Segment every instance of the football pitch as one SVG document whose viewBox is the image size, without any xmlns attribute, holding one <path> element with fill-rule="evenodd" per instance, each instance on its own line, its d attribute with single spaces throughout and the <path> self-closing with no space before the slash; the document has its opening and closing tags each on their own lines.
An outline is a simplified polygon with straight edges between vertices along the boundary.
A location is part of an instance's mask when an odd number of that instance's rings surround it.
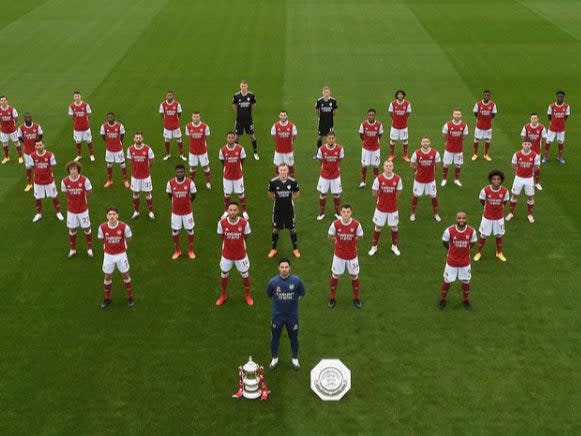
<svg viewBox="0 0 581 436">
<path fill-rule="evenodd" d="M 44 201 L 44 219 L 33 224 L 33 196 L 24 192 L 24 169 L 14 161 L 0 167 L 0 266 L 0 433 L 5 434 L 518 434 L 581 434 L 581 307 L 580 288 L 581 199 L 579 143 L 581 139 L 581 4 L 575 0 L 449 0 L 441 2 L 422 0 L 229 0 L 122 0 L 112 1 L 30 0 L 26 2 L 0 2 L 0 90 L 22 114 L 29 110 L 44 129 L 46 147 L 57 155 L 57 182 L 64 178 L 64 164 L 75 156 L 67 108 L 74 89 L 80 89 L 93 110 L 91 125 L 97 152 L 97 162 L 81 161 L 95 189 L 89 203 L 94 235 L 108 205 L 115 204 L 135 235 L 128 249 L 137 306 L 128 310 L 119 274 L 114 275 L 112 307 L 102 309 L 102 248 L 97 241 L 95 259 L 84 256 L 84 238 L 79 234 L 79 255 L 68 260 L 67 229 L 54 216 L 50 202 Z M 432 219 L 429 199 L 420 198 L 416 222 L 408 221 L 413 171 L 398 157 L 394 170 L 403 177 L 404 190 L 400 198 L 400 258 L 389 252 L 389 231 L 383 230 L 378 254 L 369 258 L 374 202 L 369 189 L 358 190 L 360 147 L 357 129 L 371 107 L 388 129 L 387 105 L 396 89 L 404 88 L 414 108 L 410 121 L 410 149 L 417 149 L 421 135 L 431 135 L 433 146 L 442 152 L 441 128 L 458 105 L 471 131 L 465 143 L 464 186 L 439 188 L 441 224 Z M 506 264 L 495 259 L 493 238 L 488 240 L 481 262 L 472 263 L 472 313 L 462 308 L 459 283 L 453 284 L 447 310 L 436 309 L 445 258 L 440 236 L 459 210 L 467 211 L 469 224 L 478 228 L 482 211 L 478 195 L 491 168 L 502 169 L 512 184 L 511 156 L 520 146 L 520 130 L 534 110 L 547 126 L 546 111 L 557 89 L 564 89 L 573 112 L 567 124 L 566 165 L 557 164 L 553 144 L 550 163 L 542 166 L 543 191 L 536 194 L 535 223 L 529 225 L 522 196 L 505 237 Z M 300 131 L 295 146 L 297 176 L 302 194 L 296 205 L 301 258 L 293 261 L 293 271 L 305 281 L 307 294 L 300 304 L 300 372 L 291 370 L 288 340 L 283 333 L 279 368 L 265 376 L 272 395 L 267 402 L 230 399 L 237 386 L 237 367 L 250 356 L 266 367 L 270 360 L 270 302 L 264 292 L 268 279 L 277 273 L 277 259 L 269 259 L 272 203 L 265 192 L 273 170 L 270 128 L 283 108 Z M 218 309 L 220 243 L 215 228 L 223 207 L 218 149 L 235 121 L 230 99 L 243 78 L 258 98 L 254 117 L 261 160 L 246 159 L 245 178 L 252 231 L 248 242 L 255 307 L 245 306 L 241 278 L 232 271 L 229 302 Z M 353 205 L 353 216 L 362 222 L 365 235 L 359 246 L 362 310 L 352 307 L 349 276 L 340 278 L 336 309 L 327 308 L 332 247 L 326 237 L 330 219 L 317 222 L 319 164 L 312 160 L 317 136 L 313 103 L 327 84 L 340 104 L 335 120 L 337 141 L 346 148 L 342 166 L 343 200 Z M 215 188 L 205 191 L 200 169 L 197 176 L 198 195 L 194 203 L 197 260 L 171 260 L 170 206 L 164 186 L 174 172 L 177 156 L 164 163 L 159 104 L 171 88 L 182 105 L 185 120 L 197 109 L 213 131 L 208 144 Z M 157 220 L 130 220 L 132 202 L 115 166 L 115 186 L 105 191 L 104 148 L 97 129 L 111 110 L 127 128 L 125 147 L 137 129 L 157 153 L 152 173 Z M 323 402 L 309 389 L 309 371 L 321 358 L 338 358 L 352 370 L 352 389 L 340 402 Z M 488 87 L 500 111 L 495 119 L 490 162 L 469 159 L 475 121 L 471 108 Z M 279 255 L 292 254 L 287 231 L 280 236 Z M 248 135 L 240 141 L 251 157 Z M 387 133 L 383 138 L 382 156 L 387 156 Z"/>
</svg>

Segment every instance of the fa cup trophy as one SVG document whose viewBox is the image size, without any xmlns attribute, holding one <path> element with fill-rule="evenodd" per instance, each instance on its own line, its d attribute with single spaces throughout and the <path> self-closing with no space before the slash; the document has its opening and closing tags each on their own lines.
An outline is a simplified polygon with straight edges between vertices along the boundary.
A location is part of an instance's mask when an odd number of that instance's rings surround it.
<svg viewBox="0 0 581 436">
<path fill-rule="evenodd" d="M 239 386 L 238 391 L 232 395 L 232 398 L 239 398 L 243 397 L 249 399 L 257 399 L 266 400 L 271 392 L 267 387 L 264 374 L 264 368 L 253 361 L 251 356 L 249 356 L 248 362 L 242 366 L 238 366 Z"/>
</svg>

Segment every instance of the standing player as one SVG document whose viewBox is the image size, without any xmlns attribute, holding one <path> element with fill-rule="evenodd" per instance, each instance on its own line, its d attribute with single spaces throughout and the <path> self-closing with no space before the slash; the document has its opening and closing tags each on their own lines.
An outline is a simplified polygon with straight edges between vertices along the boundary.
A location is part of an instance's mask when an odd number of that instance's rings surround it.
<svg viewBox="0 0 581 436">
<path fill-rule="evenodd" d="M 252 306 L 254 302 L 250 292 L 250 281 L 249 270 L 250 264 L 246 247 L 246 240 L 251 231 L 249 223 L 247 220 L 238 216 L 239 210 L 238 203 L 231 200 L 227 207 L 227 216 L 218 222 L 217 231 L 222 240 L 222 253 L 220 262 L 221 276 L 221 293 L 216 302 L 217 307 L 225 303 L 228 297 L 227 292 L 227 288 L 229 272 L 234 264 L 242 277 L 245 294 L 245 300 L 247 305 Z"/>
<path fill-rule="evenodd" d="M 480 141 L 484 141 L 484 153 L 483 158 L 488 161 L 492 160 L 489 154 L 490 146 L 492 135 L 492 121 L 497 112 L 496 104 L 491 99 L 491 90 L 484 90 L 482 99 L 474 104 L 473 112 L 477 120 L 474 136 L 474 141 L 473 145 L 474 151 L 472 158 L 473 161 L 478 159 L 478 149 Z"/>
<path fill-rule="evenodd" d="M 223 165 L 223 179 L 224 201 L 224 210 L 223 219 L 227 214 L 228 208 L 231 201 L 231 197 L 232 193 L 237 194 L 240 202 L 240 206 L 243 211 L 243 216 L 245 220 L 249 219 L 247 211 L 247 200 L 245 194 L 243 174 L 243 166 L 246 155 L 244 148 L 236 142 L 236 133 L 231 131 L 227 133 L 227 142 L 219 151 L 219 158 Z"/>
<path fill-rule="evenodd" d="M 437 191 L 435 179 L 435 174 L 436 166 L 441 160 L 439 153 L 434 149 L 431 148 L 431 142 L 429 138 L 425 136 L 421 140 L 421 147 L 413 153 L 410 164 L 415 173 L 413 187 L 413 194 L 411 208 L 410 221 L 416 221 L 416 212 L 418 197 L 426 195 L 432 197 L 433 218 L 438 222 L 442 221 L 438 213 L 438 206 Z"/>
<path fill-rule="evenodd" d="M 565 92 L 563 91 L 556 91 L 556 102 L 550 104 L 547 113 L 550 122 L 545 147 L 545 154 L 543 158 L 543 163 L 548 162 L 550 145 L 552 143 L 556 140 L 558 144 L 558 161 L 562 164 L 566 163 L 563 157 L 564 147 L 566 122 L 571 112 L 570 105 L 564 102 Z"/>
<path fill-rule="evenodd" d="M 399 218 L 397 201 L 403 188 L 401 177 L 393 172 L 394 166 L 393 160 L 389 159 L 384 162 L 384 169 L 383 173 L 376 177 L 373 183 L 372 190 L 372 194 L 376 199 L 376 205 L 373 217 L 374 229 L 371 248 L 368 253 L 372 257 L 377 251 L 382 228 L 387 224 L 391 230 L 391 238 L 392 242 L 391 249 L 394 255 L 399 256 L 400 252 L 398 246 L 398 228 Z"/>
<path fill-rule="evenodd" d="M 455 171 L 454 184 L 461 187 L 460 177 L 461 169 L 463 162 L 463 142 L 465 137 L 469 135 L 468 127 L 462 119 L 462 113 L 459 108 L 455 108 L 453 112 L 453 119 L 444 124 L 442 131 L 445 143 L 445 147 L 443 159 L 443 168 L 441 186 L 446 186 L 447 182 L 448 167 L 454 163 Z"/>
<path fill-rule="evenodd" d="M 390 158 L 395 159 L 395 147 L 397 140 L 402 142 L 403 153 L 402 158 L 405 161 L 409 162 L 408 151 L 408 119 L 411 112 L 412 112 L 411 103 L 405 99 L 406 93 L 402 90 L 397 90 L 395 94 L 395 99 L 389 104 L 388 111 L 391 115 L 392 121 L 390 132 Z"/>
<path fill-rule="evenodd" d="M 153 150 L 147 145 L 143 143 L 143 136 L 141 131 L 134 134 L 134 144 L 127 149 L 127 158 L 131 163 L 131 181 L 130 185 L 132 193 L 134 211 L 131 219 L 135 219 L 139 217 L 140 193 L 144 191 L 148 210 L 148 215 L 150 219 L 155 219 L 152 194 L 152 189 L 151 168 L 154 158 Z"/>
<path fill-rule="evenodd" d="M 352 218 L 352 209 L 350 205 L 345 204 L 341 206 L 341 213 L 340 218 L 334 221 L 331 225 L 328 231 L 329 240 L 334 244 L 334 253 L 331 270 L 330 289 L 328 308 L 334 308 L 336 304 L 336 293 L 339 277 L 344 273 L 346 268 L 351 278 L 353 303 L 357 308 L 361 308 L 360 291 L 359 266 L 357 254 L 357 242 L 363 238 L 363 230 L 361 224 L 356 220 Z"/>
<path fill-rule="evenodd" d="M 240 135 L 242 135 L 246 132 L 250 136 L 255 160 L 259 160 L 260 159 L 257 148 L 257 143 L 253 121 L 253 113 L 256 106 L 256 98 L 254 93 L 248 90 L 248 84 L 246 80 L 242 80 L 240 83 L 240 91 L 233 95 L 232 103 L 232 107 L 236 114 L 235 130 L 236 134 L 235 140 L 238 141 Z"/>
<path fill-rule="evenodd" d="M 370 165 L 373 169 L 373 173 L 374 177 L 377 177 L 379 173 L 380 153 L 380 140 L 383 134 L 383 126 L 381 122 L 376 119 L 376 109 L 369 109 L 367 114 L 368 118 L 361 123 L 359 129 L 359 135 L 362 142 L 361 173 L 361 180 L 358 188 L 364 188 L 366 185 L 367 170 Z"/>
<path fill-rule="evenodd" d="M 118 208 L 110 206 L 107 210 L 107 221 L 99 226 L 98 233 L 98 239 L 103 240 L 104 248 L 104 256 L 102 269 L 104 273 L 104 298 L 101 304 L 101 309 L 105 309 L 112 303 L 112 275 L 115 269 L 119 270 L 126 289 L 127 301 L 128 308 L 134 307 L 132 283 L 129 273 L 130 268 L 127 255 L 127 245 L 133 236 L 129 225 L 119 220 Z"/>
<path fill-rule="evenodd" d="M 35 145 L 37 141 L 42 141 L 43 135 L 43 131 L 40 125 L 33 122 L 31 113 L 27 111 L 24 115 L 24 123 L 18 127 L 18 138 L 22 146 L 24 154 L 24 159 L 26 170 L 26 186 L 24 190 L 26 192 L 30 191 L 33 187 L 32 183 L 32 168 L 29 167 L 31 154 L 35 151 Z"/>
<path fill-rule="evenodd" d="M 206 183 L 206 187 L 209 191 L 211 188 L 211 173 L 209 163 L 207 143 L 207 139 L 210 135 L 210 130 L 208 125 L 201 120 L 201 115 L 199 111 L 194 111 L 192 115 L 192 121 L 187 124 L 185 128 L 185 135 L 190 137 L 189 154 L 190 177 L 194 182 L 195 180 L 197 165 L 202 166 Z"/>
<path fill-rule="evenodd" d="M 539 122 L 539 117 L 537 113 L 531 113 L 530 119 L 530 123 L 524 125 L 521 131 L 521 141 L 528 137 L 531 142 L 531 149 L 540 156 L 542 155 L 543 144 L 547 138 L 547 134 L 544 125 Z M 543 189 L 540 183 L 541 172 L 540 167 L 535 171 L 534 176 L 535 188 L 539 191 Z"/>
<path fill-rule="evenodd" d="M 110 188 L 113 184 L 113 164 L 118 163 L 120 166 L 125 188 L 129 188 L 130 186 L 127 177 L 127 170 L 125 161 L 125 157 L 123 149 L 123 142 L 125 134 L 125 129 L 122 123 L 116 121 L 115 114 L 112 112 L 108 112 L 106 122 L 101 125 L 100 130 L 100 134 L 106 146 L 105 158 L 107 169 L 107 180 L 103 188 Z"/>
<path fill-rule="evenodd" d="M 24 161 L 22 155 L 22 151 L 17 132 L 16 126 L 18 115 L 18 113 L 15 108 L 10 105 L 6 96 L 0 96 L 0 142 L 2 142 L 4 157 L 0 164 L 5 164 L 10 160 L 9 153 L 9 140 L 15 145 L 18 156 L 18 163 L 22 164 Z"/>
<path fill-rule="evenodd" d="M 443 276 L 444 278 L 441 288 L 439 308 L 444 309 L 447 304 L 447 298 L 451 283 L 457 280 L 462 281 L 463 301 L 463 305 L 466 310 L 472 310 L 470 299 L 470 283 L 471 277 L 470 254 L 471 249 L 477 241 L 476 230 L 467 224 L 466 212 L 458 212 L 456 215 L 456 224 L 449 227 L 444 231 L 442 238 L 443 245 L 447 251 L 447 260 Z"/>
<path fill-rule="evenodd" d="M 279 165 L 286 164 L 288 167 L 289 175 L 293 178 L 295 174 L 294 169 L 294 160 L 293 143 L 298 133 L 296 126 L 288 120 L 288 114 L 286 110 L 284 110 L 279 113 L 279 120 L 271 127 L 271 135 L 275 142 L 274 162 L 275 174 Z"/>
<path fill-rule="evenodd" d="M 56 165 L 56 160 L 54 154 L 46 150 L 43 141 L 37 141 L 35 145 L 35 151 L 31 154 L 30 159 L 27 164 L 27 168 L 33 169 L 34 175 L 34 193 L 36 213 L 31 221 L 36 222 L 42 218 L 42 198 L 51 198 L 58 220 L 63 222 L 64 218 L 61 212 L 60 204 L 54 179 L 53 169 Z"/>
<path fill-rule="evenodd" d="M 70 250 L 68 254 L 69 259 L 76 254 L 76 248 L 77 230 L 80 226 L 85 234 L 87 246 L 87 253 L 88 257 L 93 258 L 93 253 L 92 246 L 93 240 L 87 200 L 92 191 L 92 186 L 90 180 L 81 174 L 82 168 L 79 162 L 72 161 L 66 165 L 66 169 L 68 176 L 63 179 L 61 183 L 61 189 L 67 200 L 67 226 L 69 230 L 69 240 Z"/>
<path fill-rule="evenodd" d="M 84 102 L 82 99 L 80 91 L 76 90 L 73 94 L 73 101 L 68 108 L 68 115 L 72 117 L 73 121 L 73 137 L 76 148 L 76 153 L 75 162 L 82 158 L 81 152 L 82 142 L 86 142 L 89 152 L 91 161 L 95 161 L 89 118 L 92 112 L 91 108 L 88 103 Z"/>
<path fill-rule="evenodd" d="M 268 195 L 274 202 L 272 224 L 273 224 L 272 235 L 272 248 L 268 254 L 268 258 L 273 258 L 277 253 L 277 247 L 279 236 L 279 231 L 285 229 L 289 229 L 293 250 L 293 255 L 298 258 L 301 256 L 297 242 L 296 221 L 294 207 L 294 202 L 300 195 L 298 183 L 294 178 L 289 177 L 289 167 L 285 164 L 278 165 L 278 176 L 270 180 L 268 190 Z"/>
<path fill-rule="evenodd" d="M 176 139 L 179 153 L 182 160 L 186 161 L 187 159 L 184 154 L 182 136 L 180 126 L 180 121 L 182 110 L 181 104 L 176 100 L 175 100 L 173 91 L 168 91 L 166 95 L 166 99 L 160 104 L 159 109 L 160 116 L 163 122 L 163 134 L 165 150 L 166 153 L 163 160 L 167 160 L 171 157 L 170 148 L 171 139 Z"/>
<path fill-rule="evenodd" d="M 176 172 L 175 177 L 168 181 L 166 187 L 166 192 L 171 200 L 171 221 L 172 237 L 175 249 L 171 259 L 176 260 L 182 255 L 179 239 L 179 233 L 182 228 L 186 230 L 188 241 L 188 257 L 195 260 L 194 243 L 194 227 L 195 223 L 193 218 L 192 203 L 195 198 L 197 190 L 194 181 L 185 177 L 185 166 L 179 163 L 175 168 Z"/>
<path fill-rule="evenodd" d="M 518 197 L 523 190 L 527 199 L 527 218 L 530 223 L 535 223 L 533 214 L 535 189 L 534 184 L 534 173 L 537 171 L 540 164 L 540 156 L 531 150 L 532 145 L 529 138 L 524 138 L 522 144 L 522 150 L 515 152 L 512 158 L 512 166 L 515 173 L 515 178 L 511 190 L 512 194 L 509 206 L 509 212 L 506 217 L 506 222 L 513 219 Z"/>
<path fill-rule="evenodd" d="M 486 241 L 486 237 L 494 235 L 496 239 L 496 257 L 503 262 L 506 262 L 506 258 L 503 253 L 503 236 L 505 232 L 504 219 L 504 207 L 509 200 L 509 196 L 508 189 L 502 186 L 504 179 L 504 173 L 498 170 L 494 170 L 489 173 L 488 178 L 490 184 L 482 189 L 479 196 L 481 204 L 484 206 L 483 214 L 480 226 L 480 236 L 478 240 L 478 245 L 477 252 L 474 257 L 474 261 L 479 261 Z"/>
<path fill-rule="evenodd" d="M 326 139 L 326 144 L 318 149 L 317 153 L 317 157 L 321 162 L 321 171 L 317 187 L 320 194 L 319 202 L 320 208 L 320 213 L 317 217 L 318 222 L 325 218 L 326 202 L 327 193 L 330 191 L 333 196 L 335 218 L 339 219 L 339 208 L 341 200 L 341 195 L 342 189 L 341 180 L 340 165 L 341 161 L 344 157 L 344 151 L 343 147 L 335 142 L 336 138 L 334 132 L 328 132 Z"/>
<path fill-rule="evenodd" d="M 327 86 L 322 87 L 322 97 L 318 98 L 315 103 L 315 112 L 318 116 L 317 139 L 317 150 L 323 145 L 323 138 L 329 134 L 334 132 L 334 117 L 338 109 L 338 104 L 336 99 L 331 96 L 331 89 Z M 313 159 L 317 159 L 317 153 L 315 153 Z"/>
</svg>

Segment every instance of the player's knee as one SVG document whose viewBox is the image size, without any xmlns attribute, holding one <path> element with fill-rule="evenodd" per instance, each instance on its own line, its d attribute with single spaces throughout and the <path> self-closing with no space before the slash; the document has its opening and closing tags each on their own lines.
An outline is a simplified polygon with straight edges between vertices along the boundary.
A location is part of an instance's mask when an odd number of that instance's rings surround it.
<svg viewBox="0 0 581 436">
<path fill-rule="evenodd" d="M 398 231 L 398 226 L 392 226 L 391 229 L 391 231 L 396 232 Z"/>
<path fill-rule="evenodd" d="M 193 228 L 188 230 L 187 228 L 186 232 L 187 234 L 192 236 L 193 234 L 194 236 L 194 230 Z"/>
<path fill-rule="evenodd" d="M 112 274 L 105 274 L 104 277 L 104 281 L 106 284 L 110 284 L 112 281 Z"/>
<path fill-rule="evenodd" d="M 357 274 L 353 275 L 352 273 L 350 276 L 352 280 L 357 280 L 359 278 Z"/>
<path fill-rule="evenodd" d="M 319 197 L 321 199 L 326 199 L 327 195 L 328 194 L 325 194 L 321 193 Z"/>
<path fill-rule="evenodd" d="M 279 232 L 278 228 L 274 227 L 273 226 L 272 233 L 274 234 L 278 234 Z"/>
<path fill-rule="evenodd" d="M 229 274 L 229 272 L 221 271 L 220 275 L 222 279 L 223 278 L 228 278 Z"/>
<path fill-rule="evenodd" d="M 147 200 L 151 200 L 152 199 L 152 195 L 151 193 L 147 193 L 146 192 L 145 197 Z"/>
<path fill-rule="evenodd" d="M 249 271 L 247 270 L 248 271 L 240 272 L 241 277 L 244 279 L 249 277 Z"/>
<path fill-rule="evenodd" d="M 179 230 L 173 229 L 172 230 L 172 234 L 173 236 L 177 236 L 179 234 Z"/>
<path fill-rule="evenodd" d="M 139 197 L 139 192 L 135 192 L 135 190 L 132 194 L 132 198 L 134 199 L 138 199 Z"/>
<path fill-rule="evenodd" d="M 84 233 L 87 235 L 91 234 L 92 232 L 91 233 L 91 228 L 86 228 L 88 229 L 84 229 Z"/>
<path fill-rule="evenodd" d="M 77 230 L 75 229 L 69 229 L 69 235 L 73 236 L 77 234 Z"/>
</svg>

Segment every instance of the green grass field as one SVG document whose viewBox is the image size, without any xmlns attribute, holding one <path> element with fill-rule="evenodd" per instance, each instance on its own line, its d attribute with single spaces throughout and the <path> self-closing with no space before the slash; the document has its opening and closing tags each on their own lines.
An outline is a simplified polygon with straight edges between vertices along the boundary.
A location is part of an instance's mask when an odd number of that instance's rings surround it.
<svg viewBox="0 0 581 436">
<path fill-rule="evenodd" d="M 0 7 L 0 94 L 5 94 L 20 112 L 32 111 L 61 167 L 75 155 L 67 109 L 73 89 L 80 89 L 93 109 L 92 129 L 95 137 L 107 111 L 114 110 L 129 132 L 141 129 L 158 156 L 153 171 L 157 221 L 131 221 L 134 235 L 129 251 L 136 301 L 135 310 L 126 309 L 120 276 L 114 276 L 113 307 L 102 312 L 101 247 L 92 261 L 81 255 L 68 261 L 67 232 L 45 201 L 45 219 L 32 225 L 33 197 L 24 193 L 23 168 L 13 162 L 0 168 L 1 235 L 0 328 L 0 434 L 395 434 L 579 434 L 581 430 L 581 316 L 579 255 L 581 220 L 578 143 L 581 138 L 577 110 L 581 110 L 581 5 L 575 0 L 424 1 L 420 0 L 236 1 L 122 0 L 78 3 L 68 0 L 31 0 L 25 3 L 3 1 Z M 415 224 L 408 221 L 412 171 L 399 159 L 395 167 L 405 180 L 401 203 L 400 258 L 389 254 L 389 233 L 383 234 L 378 255 L 368 258 L 373 202 L 369 190 L 357 190 L 360 150 L 357 129 L 369 106 L 378 108 L 378 118 L 388 125 L 386 106 L 397 88 L 405 88 L 414 108 L 409 127 L 413 149 L 425 133 L 442 150 L 440 130 L 455 105 L 463 109 L 470 128 L 466 158 L 474 125 L 471 109 L 484 88 L 491 88 L 499 110 L 494 127 L 492 163 L 466 160 L 462 186 L 440 189 L 442 224 L 433 222 L 428 199 L 421 199 Z M 532 110 L 543 114 L 558 88 L 564 88 L 573 113 L 567 128 L 566 166 L 552 162 L 542 167 L 544 190 L 537 195 L 536 224 L 528 224 L 522 199 L 515 220 L 507 225 L 505 265 L 495 260 L 491 241 L 481 261 L 473 267 L 473 313 L 462 309 L 458 284 L 454 285 L 446 311 L 436 309 L 445 255 L 439 238 L 458 210 L 466 210 L 470 224 L 478 227 L 481 211 L 478 194 L 491 168 L 506 170 L 511 184 L 510 157 L 519 146 L 519 132 Z M 307 284 L 307 296 L 301 304 L 301 372 L 291 371 L 288 339 L 282 336 L 280 369 L 266 377 L 273 394 L 268 402 L 234 401 L 230 397 L 237 387 L 237 366 L 250 355 L 266 366 L 270 359 L 270 303 L 263 292 L 268 278 L 276 273 L 276 261 L 265 258 L 270 246 L 270 202 L 265 191 L 272 172 L 270 127 L 283 107 L 300 129 L 295 153 L 302 196 L 298 202 L 299 243 L 304 256 L 292 266 Z M 262 160 L 246 162 L 246 181 L 253 232 L 248 242 L 256 307 L 245 307 L 240 277 L 231 275 L 231 301 L 218 310 L 213 303 L 218 294 L 220 243 L 214 229 L 222 206 L 217 150 L 235 120 L 229 102 L 241 79 L 247 79 L 258 100 L 255 118 Z M 367 235 L 360 245 L 363 311 L 350 304 L 350 285 L 346 275 L 340 282 L 336 310 L 326 308 L 332 249 L 325 236 L 330 221 L 316 222 L 318 165 L 313 160 L 316 120 L 311 108 L 323 85 L 330 85 L 341 107 L 336 119 L 337 140 L 347 148 L 343 169 L 344 200 L 350 202 Z M 178 159 L 164 162 L 158 106 L 168 89 L 173 89 L 187 116 L 197 108 L 211 127 L 210 151 L 215 190 L 201 190 L 194 204 L 198 260 L 172 262 L 168 199 L 163 191 Z M 352 371 L 352 390 L 338 403 L 324 403 L 309 390 L 309 370 L 324 357 L 339 357 Z M 94 232 L 108 204 L 118 204 L 125 221 L 131 214 L 130 194 L 117 183 L 105 192 L 104 146 L 97 140 L 98 162 L 83 161 L 95 188 L 90 205 Z M 287 233 L 281 236 L 280 254 L 291 254 Z M 247 136 L 240 141 L 251 151 Z"/>
</svg>

